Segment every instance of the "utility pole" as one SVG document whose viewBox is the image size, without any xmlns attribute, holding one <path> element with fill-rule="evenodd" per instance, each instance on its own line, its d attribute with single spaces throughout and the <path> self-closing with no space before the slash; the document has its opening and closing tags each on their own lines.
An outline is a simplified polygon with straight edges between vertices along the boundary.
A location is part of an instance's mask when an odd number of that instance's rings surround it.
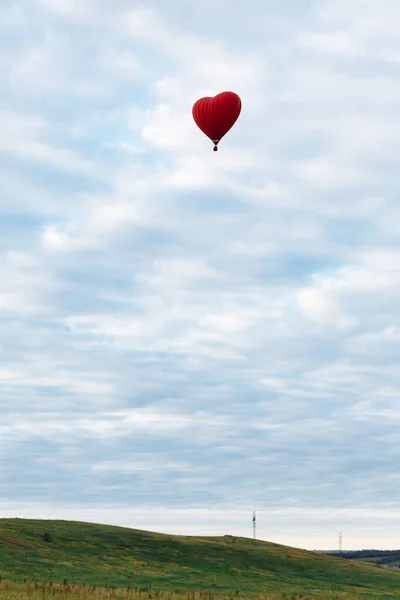
<svg viewBox="0 0 400 600">
<path fill-rule="evenodd" d="M 256 513 L 257 512 L 253 511 L 253 538 L 256 539 Z"/>
<path fill-rule="evenodd" d="M 340 533 L 339 536 L 339 551 L 342 552 L 342 533 Z"/>
</svg>

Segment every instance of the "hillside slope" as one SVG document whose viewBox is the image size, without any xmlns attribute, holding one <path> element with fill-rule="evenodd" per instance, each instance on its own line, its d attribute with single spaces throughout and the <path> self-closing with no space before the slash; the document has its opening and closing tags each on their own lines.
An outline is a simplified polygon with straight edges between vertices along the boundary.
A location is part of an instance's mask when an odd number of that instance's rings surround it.
<svg viewBox="0 0 400 600">
<path fill-rule="evenodd" d="M 317 590 L 336 591 L 358 591 L 359 597 L 382 598 L 400 598 L 400 573 L 372 566 L 262 541 L 228 536 L 220 537 L 201 537 L 175 536 L 119 527 L 77 522 L 15 519 L 0 519 L 0 572 L 2 577 L 44 581 L 62 581 L 65 577 L 68 582 L 125 587 L 152 585 L 153 588 L 183 590 L 206 589 L 240 591 L 312 592 Z"/>
</svg>

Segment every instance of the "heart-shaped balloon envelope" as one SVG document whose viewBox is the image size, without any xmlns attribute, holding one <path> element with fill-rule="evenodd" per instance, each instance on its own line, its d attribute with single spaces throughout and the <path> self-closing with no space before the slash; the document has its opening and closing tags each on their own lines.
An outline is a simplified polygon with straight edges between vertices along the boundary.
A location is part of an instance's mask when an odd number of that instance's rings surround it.
<svg viewBox="0 0 400 600">
<path fill-rule="evenodd" d="M 217 145 L 224 135 L 230 130 L 237 120 L 241 111 L 241 98 L 236 94 L 229 91 L 225 91 L 213 97 L 205 97 L 196 101 L 192 109 L 192 115 L 197 125 L 205 135 L 213 141 L 214 145 L 214 150 L 218 150 Z"/>
</svg>

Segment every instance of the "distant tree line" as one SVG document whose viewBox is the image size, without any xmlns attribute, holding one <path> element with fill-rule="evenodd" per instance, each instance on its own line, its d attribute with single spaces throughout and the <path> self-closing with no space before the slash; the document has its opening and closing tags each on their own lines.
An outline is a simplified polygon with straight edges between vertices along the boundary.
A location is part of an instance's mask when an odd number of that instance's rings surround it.
<svg viewBox="0 0 400 600">
<path fill-rule="evenodd" d="M 362 550 L 348 551 L 329 551 L 323 553 L 333 556 L 339 556 L 343 558 L 355 559 L 360 558 L 367 558 L 389 556 L 394 557 L 392 556 L 400 555 L 400 550 L 385 550 L 367 549 Z"/>
</svg>

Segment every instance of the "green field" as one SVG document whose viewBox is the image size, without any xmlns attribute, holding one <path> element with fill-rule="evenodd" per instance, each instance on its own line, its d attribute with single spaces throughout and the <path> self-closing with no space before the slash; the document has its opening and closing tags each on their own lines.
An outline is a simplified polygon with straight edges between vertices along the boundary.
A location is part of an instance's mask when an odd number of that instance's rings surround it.
<svg viewBox="0 0 400 600">
<path fill-rule="evenodd" d="M 0 585 L 0 599 L 17 598 L 87 598 L 92 597 L 157 598 L 177 592 L 191 598 L 245 597 L 298 598 L 353 598 L 400 599 L 400 572 L 276 544 L 238 537 L 196 537 L 167 535 L 119 527 L 67 521 L 0 519 L 0 573 L 3 579 Z M 41 586 L 40 582 L 53 582 L 52 586 Z M 80 584 L 81 588 L 69 588 L 70 584 Z M 91 586 L 110 588 L 102 591 Z"/>
</svg>

